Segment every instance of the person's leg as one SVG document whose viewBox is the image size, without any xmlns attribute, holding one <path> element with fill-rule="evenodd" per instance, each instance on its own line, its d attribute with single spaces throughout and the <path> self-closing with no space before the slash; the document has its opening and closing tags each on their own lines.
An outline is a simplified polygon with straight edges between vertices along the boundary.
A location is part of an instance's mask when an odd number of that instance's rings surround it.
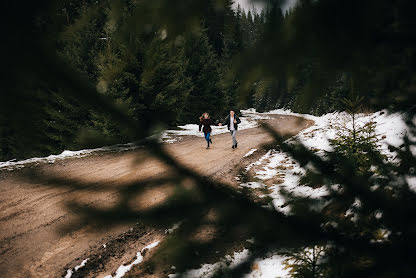
<svg viewBox="0 0 416 278">
<path fill-rule="evenodd" d="M 236 147 L 237 147 L 236 132 L 236 130 L 233 130 L 231 136 L 232 134 L 233 146 Z"/>
<path fill-rule="evenodd" d="M 210 142 L 210 133 L 209 132 L 205 134 L 205 138 L 207 142 L 207 148 L 209 148 Z"/>
</svg>

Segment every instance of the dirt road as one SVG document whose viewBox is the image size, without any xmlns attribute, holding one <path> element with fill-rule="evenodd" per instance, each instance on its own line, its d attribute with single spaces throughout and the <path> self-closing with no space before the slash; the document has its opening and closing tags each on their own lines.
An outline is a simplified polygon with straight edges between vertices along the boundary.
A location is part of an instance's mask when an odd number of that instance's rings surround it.
<svg viewBox="0 0 416 278">
<path fill-rule="evenodd" d="M 150 158 L 144 149 L 118 153 L 104 153 L 59 161 L 54 164 L 44 164 L 13 171 L 0 171 L 0 277 L 62 277 L 64 269 L 75 266 L 74 262 L 80 262 L 90 250 L 96 249 L 117 239 L 116 247 L 123 250 L 114 253 L 113 259 L 106 260 L 106 265 L 100 267 L 103 273 L 109 274 L 115 271 L 120 264 L 135 254 L 136 250 L 152 241 L 163 237 L 163 229 L 155 229 L 138 225 L 132 220 L 113 223 L 97 228 L 91 220 L 80 219 L 79 215 L 73 210 L 68 209 L 68 203 L 74 201 L 86 207 L 94 206 L 104 208 L 120 203 L 119 189 L 141 181 L 145 184 L 146 179 L 164 176 L 169 170 L 164 164 L 154 158 Z M 256 155 L 244 157 L 247 152 L 271 141 L 271 137 L 260 128 L 241 130 L 238 134 L 239 145 L 237 150 L 231 149 L 231 138 L 229 134 L 214 135 L 212 148 L 206 151 L 204 139 L 191 136 L 186 136 L 174 144 L 167 144 L 166 148 L 175 158 L 196 171 L 214 178 L 233 183 L 237 168 L 246 165 L 256 159 Z M 268 122 L 278 131 L 283 134 L 295 134 L 311 125 L 310 121 L 291 116 L 274 115 Z M 135 199 L 134 207 L 147 208 L 162 203 L 174 188 L 170 184 L 151 189 L 143 189 L 141 196 Z M 132 226 L 138 234 L 132 236 Z M 37 177 L 55 177 L 52 180 Z M 122 255 L 123 251 L 131 253 Z"/>
</svg>

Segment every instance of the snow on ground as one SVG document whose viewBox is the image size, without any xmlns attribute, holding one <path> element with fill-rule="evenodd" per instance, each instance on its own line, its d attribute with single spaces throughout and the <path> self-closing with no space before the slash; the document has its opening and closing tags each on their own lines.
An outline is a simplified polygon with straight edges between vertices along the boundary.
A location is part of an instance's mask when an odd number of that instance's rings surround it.
<svg viewBox="0 0 416 278">
<path fill-rule="evenodd" d="M 314 189 L 308 186 L 299 185 L 299 180 L 305 172 L 303 168 L 285 153 L 278 150 L 269 150 L 266 154 L 257 161 L 246 167 L 246 171 L 252 171 L 255 180 L 241 184 L 240 186 L 254 189 L 263 188 L 259 185 L 271 180 L 272 184 L 268 189 L 272 191 L 269 195 L 276 210 L 286 214 L 290 214 L 290 206 L 286 206 L 286 199 L 281 192 L 288 192 L 294 196 L 306 197 L 318 199 L 328 194 L 327 189 L 323 187 Z M 288 110 L 279 109 L 265 113 L 261 113 L 261 115 L 274 114 L 299 116 L 308 119 L 312 120 L 316 123 L 285 142 L 292 143 L 298 140 L 308 148 L 317 154 L 322 156 L 328 151 L 332 150 L 330 140 L 335 138 L 337 131 L 336 126 L 343 125 L 341 126 L 351 127 L 351 116 L 344 112 L 340 113 L 329 113 L 320 117 L 304 114 L 294 113 Z M 384 111 L 368 114 L 359 114 L 356 122 L 360 127 L 373 120 L 376 124 L 375 132 L 381 140 L 381 152 L 394 159 L 394 154 L 389 151 L 388 146 L 391 145 L 398 147 L 403 143 L 403 136 L 408 133 L 407 127 L 404 119 L 402 115 L 398 113 L 390 114 Z M 256 115 L 255 110 L 247 110 L 246 114 Z"/>
<path fill-rule="evenodd" d="M 266 187 L 266 185 L 260 182 L 249 182 L 245 183 L 241 183 L 240 186 L 240 187 L 244 187 L 253 189 L 264 188 Z"/>
<path fill-rule="evenodd" d="M 270 158 L 271 154 L 271 150 L 268 151 L 268 152 L 257 161 L 247 166 L 245 170 L 248 171 L 253 167 L 256 166 L 261 165 L 263 162 L 264 161 Z"/>
<path fill-rule="evenodd" d="M 171 227 L 173 228 L 165 229 L 165 234 L 169 234 L 173 232 L 179 228 L 181 226 L 182 222 L 178 222 L 176 223 Z"/>
<path fill-rule="evenodd" d="M 140 264 L 143 260 L 143 256 L 142 254 L 146 249 L 149 250 L 157 246 L 160 242 L 161 241 L 156 241 L 143 248 L 141 251 L 137 252 L 136 257 L 136 259 L 131 263 L 127 265 L 121 265 L 117 270 L 115 276 L 110 275 L 103 277 L 106 278 L 120 278 L 124 276 L 128 271 L 130 271 L 133 266 L 136 265 Z"/>
<path fill-rule="evenodd" d="M 376 129 L 376 133 L 384 137 L 381 147 L 383 153 L 387 154 L 389 153 L 388 146 L 390 145 L 396 147 L 400 147 L 403 143 L 403 136 L 408 135 L 411 140 L 416 140 L 411 134 L 402 115 L 398 113 L 390 114 L 384 111 L 374 113 L 374 119 L 377 124 Z M 414 156 L 416 154 L 416 147 L 412 145 L 411 150 Z M 416 118 L 414 118 L 412 122 L 416 123 Z"/>
<path fill-rule="evenodd" d="M 244 155 L 244 157 L 248 157 L 252 155 L 253 153 L 257 151 L 257 149 L 251 149 L 249 152 Z"/>
<path fill-rule="evenodd" d="M 214 276 L 214 274 L 222 269 L 232 269 L 239 265 L 248 259 L 251 254 L 247 248 L 239 252 L 234 252 L 233 256 L 228 255 L 223 258 L 218 262 L 213 264 L 203 264 L 200 268 L 196 269 L 187 270 L 186 272 L 182 273 L 180 277 L 187 278 L 209 278 Z M 284 261 L 286 257 L 276 254 L 269 257 L 261 259 L 256 259 L 253 264 L 252 271 L 242 276 L 244 278 L 283 278 L 288 276 L 288 269 L 286 269 L 284 265 Z M 169 274 L 168 277 L 173 278 L 178 277 L 178 274 Z"/>
<path fill-rule="evenodd" d="M 140 145 L 136 143 L 129 143 L 125 144 L 121 144 L 92 149 L 88 149 L 76 151 L 65 150 L 61 154 L 55 155 L 51 155 L 47 157 L 36 157 L 24 160 L 18 161 L 14 159 L 9 161 L 4 162 L 0 162 L 0 169 L 12 170 L 25 167 L 25 165 L 34 163 L 38 164 L 39 163 L 47 163 L 52 164 L 59 160 L 63 160 L 64 159 L 73 157 L 80 158 L 95 153 L 108 151 L 113 152 L 118 152 L 130 150 L 135 149 L 140 147 Z"/>
<path fill-rule="evenodd" d="M 89 259 L 88 257 L 87 259 L 83 260 L 80 265 L 75 266 L 74 270 L 70 269 L 68 269 L 66 274 L 65 277 L 66 278 L 71 278 L 72 274 L 77 271 L 81 268 L 84 267 Z"/>
<path fill-rule="evenodd" d="M 272 255 L 262 259 L 258 259 L 254 262 L 257 266 L 251 273 L 245 276 L 247 278 L 280 278 L 288 277 L 289 271 L 284 264 L 286 257 L 276 254 Z"/>
<path fill-rule="evenodd" d="M 247 167 L 246 171 L 254 170 L 254 178 L 258 181 L 254 182 L 248 182 L 240 185 L 245 187 L 258 188 L 254 186 L 245 186 L 248 184 L 263 184 L 272 178 L 276 181 L 276 177 L 284 177 L 270 187 L 272 191 L 269 195 L 276 210 L 286 214 L 290 214 L 290 207 L 286 203 L 286 198 L 281 194 L 282 190 L 289 192 L 294 195 L 299 196 L 315 198 L 319 198 L 328 194 L 327 189 L 323 187 L 315 189 L 307 186 L 299 185 L 299 181 L 301 177 L 305 172 L 303 168 L 286 154 L 278 150 L 270 150 L 261 158 Z M 318 117 L 302 114 L 293 113 L 288 110 L 275 110 L 265 114 L 275 114 L 299 116 L 308 119 L 313 120 L 315 124 L 292 138 L 287 140 L 288 144 L 297 140 L 319 155 L 323 155 L 327 151 L 332 151 L 330 140 L 335 138 L 337 131 L 335 127 L 340 124 L 351 128 L 351 117 L 346 113 L 331 113 Z M 388 148 L 391 145 L 397 147 L 403 144 L 403 137 L 410 134 L 403 115 L 396 113 L 389 114 L 387 111 L 380 111 L 375 113 L 358 115 L 357 123 L 360 127 L 371 121 L 376 122 L 375 132 L 380 140 L 380 148 L 382 153 L 394 160 L 395 153 L 390 152 Z M 277 273 L 281 273 L 282 277 L 287 277 L 287 271 L 284 267 L 283 263 L 284 257 L 275 254 L 258 262 L 258 268 L 250 273 L 250 277 L 279 277 Z M 412 189 L 416 190 L 416 178 L 409 178 L 408 181 Z M 356 200 L 355 206 L 359 207 L 359 200 Z M 416 154 L 416 150 L 412 149 L 413 154 Z"/>
<path fill-rule="evenodd" d="M 187 270 L 186 272 L 182 273 L 180 277 L 187 278 L 196 278 L 194 277 L 203 278 L 208 278 L 212 277 L 215 273 L 221 269 L 227 268 L 231 269 L 237 266 L 249 257 L 250 253 L 248 249 L 244 249 L 243 251 L 234 253 L 233 256 L 228 255 L 223 258 L 218 262 L 213 264 L 206 264 L 202 265 L 199 269 L 195 269 Z M 178 276 L 178 274 L 169 274 L 168 277 L 170 278 L 174 278 Z"/>
</svg>

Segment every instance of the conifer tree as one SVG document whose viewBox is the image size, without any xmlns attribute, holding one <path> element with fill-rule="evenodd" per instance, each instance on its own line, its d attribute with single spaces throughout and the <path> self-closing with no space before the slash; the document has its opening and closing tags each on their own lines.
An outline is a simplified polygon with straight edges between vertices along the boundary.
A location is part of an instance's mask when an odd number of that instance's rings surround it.
<svg viewBox="0 0 416 278">
<path fill-rule="evenodd" d="M 190 92 L 192 88 L 192 83 L 190 78 L 186 74 L 187 63 L 184 53 L 184 42 L 183 38 L 178 38 L 173 41 L 162 40 L 160 37 L 156 36 L 151 43 L 146 54 L 145 64 L 140 87 L 139 101 L 145 109 L 139 112 L 139 117 L 144 119 L 151 118 L 156 122 L 173 125 L 177 123 L 180 118 Z"/>
<path fill-rule="evenodd" d="M 216 118 L 220 117 L 224 104 L 224 98 L 223 93 L 219 87 L 219 67 L 218 58 L 210 46 L 205 32 L 201 31 L 201 32 L 192 34 L 186 37 L 185 48 L 185 55 L 187 59 L 186 75 L 190 78 L 193 86 L 187 99 L 181 119 L 182 122 L 195 122 L 200 114 L 206 111 L 210 113 Z"/>
</svg>

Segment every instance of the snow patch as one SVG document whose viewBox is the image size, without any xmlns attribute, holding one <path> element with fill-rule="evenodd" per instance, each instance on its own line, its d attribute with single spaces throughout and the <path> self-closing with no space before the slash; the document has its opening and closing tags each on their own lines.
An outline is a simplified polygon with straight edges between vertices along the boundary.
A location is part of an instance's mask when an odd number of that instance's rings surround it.
<svg viewBox="0 0 416 278">
<path fill-rule="evenodd" d="M 210 278 L 218 271 L 225 268 L 232 269 L 239 265 L 249 257 L 250 253 L 248 249 L 244 249 L 243 251 L 239 252 L 234 252 L 233 256 L 228 255 L 223 258 L 218 262 L 213 264 L 204 264 L 198 269 L 194 269 L 188 270 L 180 275 L 180 277 L 185 278 L 193 278 L 197 277 L 202 278 Z M 167 277 L 172 278 L 178 277 L 178 274 L 169 274 Z"/>
<path fill-rule="evenodd" d="M 146 249 L 149 250 L 157 246 L 160 242 L 161 241 L 156 241 L 143 248 L 141 251 L 137 252 L 136 257 L 136 259 L 131 263 L 127 265 L 121 265 L 117 270 L 115 276 L 110 275 L 103 277 L 106 278 L 120 278 L 124 276 L 128 271 L 130 271 L 133 266 L 136 265 L 140 264 L 143 260 L 144 258 L 142 254 Z"/>
<path fill-rule="evenodd" d="M 246 171 L 248 171 L 255 166 L 259 166 L 260 165 L 267 159 L 271 156 L 271 150 L 269 150 L 266 154 L 261 157 L 258 161 L 252 163 L 245 168 Z"/>
<path fill-rule="evenodd" d="M 266 186 L 266 185 L 260 182 L 249 182 L 245 183 L 241 183 L 240 186 L 240 187 L 244 187 L 254 189 L 265 188 Z"/>
<path fill-rule="evenodd" d="M 416 176 L 411 176 L 413 177 L 407 176 L 406 179 L 407 184 L 408 182 L 409 188 L 409 189 L 415 193 L 416 193 Z"/>
<path fill-rule="evenodd" d="M 175 223 L 172 227 L 173 228 L 165 229 L 165 234 L 169 234 L 173 232 L 179 228 L 182 223 L 183 222 L 177 222 L 179 223 Z"/>
<path fill-rule="evenodd" d="M 244 157 L 248 157 L 252 155 L 253 153 L 257 151 L 257 149 L 251 149 L 249 152 L 244 155 Z"/>
<path fill-rule="evenodd" d="M 66 274 L 65 277 L 66 278 L 71 278 L 72 274 L 77 271 L 81 268 L 84 267 L 89 259 L 88 257 L 87 259 L 83 260 L 80 265 L 75 266 L 74 271 L 72 269 L 68 269 Z"/>
<path fill-rule="evenodd" d="M 88 149 L 76 151 L 65 150 L 60 154 L 56 155 L 52 155 L 45 157 L 36 157 L 20 161 L 18 161 L 15 159 L 4 162 L 0 162 L 0 169 L 12 170 L 22 168 L 28 164 L 37 163 L 35 164 L 42 163 L 47 163 L 52 164 L 57 161 L 75 157 L 78 158 L 84 157 L 93 153 L 110 151 L 113 152 L 120 152 L 124 151 L 131 150 L 142 147 L 136 143 L 128 143 L 126 144 L 121 144 L 92 149 Z"/>
<path fill-rule="evenodd" d="M 290 214 L 290 206 L 286 205 L 287 193 L 291 196 L 316 199 L 325 203 L 323 197 L 329 193 L 326 187 L 315 188 L 299 185 L 299 181 L 305 173 L 305 169 L 311 169 L 311 166 L 302 167 L 290 157 L 286 154 L 278 150 L 270 150 L 257 161 L 252 163 L 246 167 L 246 172 L 255 169 L 255 173 L 254 177 L 258 180 L 265 181 L 273 179 L 273 186 L 268 189 L 274 190 L 269 195 L 273 200 L 272 202 L 275 209 L 286 214 Z M 264 113 L 257 113 L 254 109 L 244 110 L 245 115 L 261 115 L 261 116 L 270 114 L 287 115 L 302 117 L 314 121 L 314 125 L 304 130 L 297 135 L 287 140 L 286 143 L 293 143 L 298 141 L 312 151 L 324 158 L 325 153 L 333 150 L 330 143 L 331 140 L 336 138 L 337 132 L 336 125 L 343 125 L 347 127 L 351 127 L 351 116 L 344 112 L 339 112 L 329 113 L 318 117 L 306 114 L 293 113 L 289 110 L 279 109 Z M 371 121 L 376 122 L 375 132 L 380 140 L 381 152 L 386 155 L 393 160 L 396 154 L 388 149 L 390 145 L 399 147 L 404 143 L 403 138 L 406 134 L 410 135 L 404 115 L 397 113 L 390 113 L 386 110 L 370 114 L 358 114 L 356 122 L 359 127 Z M 416 191 L 416 178 L 408 176 L 407 181 L 411 190 Z M 259 182 L 254 183 L 254 187 L 250 182 L 240 185 L 244 187 L 258 188 Z"/>
<path fill-rule="evenodd" d="M 234 252 L 233 256 L 228 255 L 223 258 L 218 262 L 213 264 L 204 264 L 198 269 L 192 269 L 180 274 L 180 277 L 187 278 L 193 278 L 197 277 L 202 278 L 209 278 L 214 276 L 214 274 L 222 269 L 233 269 L 248 259 L 251 253 L 247 248 L 239 252 Z M 265 278 L 288 277 L 289 271 L 285 268 L 284 263 L 286 257 L 279 255 L 275 254 L 271 256 L 263 259 L 256 259 L 253 264 L 257 266 L 251 272 L 242 276 L 242 277 L 247 278 L 259 278 L 257 277 Z M 174 278 L 179 276 L 178 274 L 169 274 L 168 277 L 170 278 Z"/>
<path fill-rule="evenodd" d="M 255 261 L 256 267 L 250 274 L 243 276 L 246 278 L 280 278 L 289 277 L 289 271 L 286 267 L 284 263 L 286 257 L 276 254 L 269 257 L 263 259 L 259 259 Z"/>
</svg>

